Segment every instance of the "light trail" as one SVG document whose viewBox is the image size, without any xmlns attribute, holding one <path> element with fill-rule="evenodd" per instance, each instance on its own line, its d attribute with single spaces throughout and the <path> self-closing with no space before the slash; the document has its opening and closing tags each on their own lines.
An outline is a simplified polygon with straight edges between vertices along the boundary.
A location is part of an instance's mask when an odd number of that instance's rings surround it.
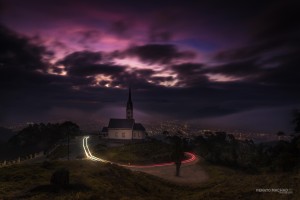
<svg viewBox="0 0 300 200">
<path fill-rule="evenodd" d="M 90 137 L 84 137 L 83 140 L 83 148 L 87 157 L 89 158 L 87 159 L 90 159 L 94 161 L 98 161 L 106 163 L 111 163 L 113 162 L 107 161 L 103 159 L 98 158 L 92 155 L 89 149 L 87 142 L 87 139 Z"/>
<path fill-rule="evenodd" d="M 132 168 L 146 168 L 157 167 L 174 165 L 175 163 L 173 162 L 163 163 L 148 165 L 127 165 L 116 163 L 106 160 L 93 156 L 89 149 L 87 141 L 89 137 L 90 136 L 87 136 L 83 138 L 83 147 L 86 157 L 91 160 L 95 161 L 99 161 L 101 162 L 114 164 L 125 167 Z M 190 158 L 181 162 L 183 163 L 183 164 L 192 162 L 196 160 L 197 159 L 195 155 L 189 152 L 185 152 L 185 156 L 186 155 Z"/>
</svg>

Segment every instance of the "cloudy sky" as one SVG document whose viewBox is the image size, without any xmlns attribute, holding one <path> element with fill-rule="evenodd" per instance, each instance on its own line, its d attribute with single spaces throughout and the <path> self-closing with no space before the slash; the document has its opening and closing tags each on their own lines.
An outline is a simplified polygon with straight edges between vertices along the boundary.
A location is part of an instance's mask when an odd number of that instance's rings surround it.
<svg viewBox="0 0 300 200">
<path fill-rule="evenodd" d="M 106 120 L 110 117 L 124 117 L 128 85 L 132 86 L 135 118 L 139 121 L 147 120 L 176 119 L 199 124 L 205 128 L 222 128 L 269 131 L 290 130 L 290 114 L 293 109 L 300 107 L 300 72 L 299 68 L 300 54 L 299 2 L 295 1 L 208 1 L 149 1 L 83 0 L 44 0 L 1 0 L 0 5 L 0 93 L 0 124 L 32 121 L 36 122 L 54 120 L 73 119 L 78 122 L 99 119 Z"/>
</svg>

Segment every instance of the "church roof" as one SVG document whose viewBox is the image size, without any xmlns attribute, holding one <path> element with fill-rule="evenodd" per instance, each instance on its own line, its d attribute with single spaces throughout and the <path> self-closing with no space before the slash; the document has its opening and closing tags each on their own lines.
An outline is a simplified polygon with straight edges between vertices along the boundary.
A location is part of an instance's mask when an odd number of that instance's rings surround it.
<svg viewBox="0 0 300 200">
<path fill-rule="evenodd" d="M 110 119 L 109 123 L 108 128 L 127 128 L 131 129 L 133 127 L 134 123 L 134 119 Z"/>
<path fill-rule="evenodd" d="M 145 129 L 143 125 L 139 123 L 135 123 L 133 129 L 134 130 L 145 131 Z"/>
<path fill-rule="evenodd" d="M 108 132 L 108 127 L 103 127 L 101 132 Z"/>
</svg>

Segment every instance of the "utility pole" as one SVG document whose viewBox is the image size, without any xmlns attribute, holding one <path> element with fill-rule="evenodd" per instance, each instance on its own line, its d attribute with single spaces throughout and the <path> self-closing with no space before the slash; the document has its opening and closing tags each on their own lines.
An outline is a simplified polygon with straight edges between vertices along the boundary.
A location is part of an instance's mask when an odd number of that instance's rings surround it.
<svg viewBox="0 0 300 200">
<path fill-rule="evenodd" d="M 69 143 L 70 137 L 70 130 L 68 126 L 67 130 L 69 131 L 67 133 L 68 137 L 68 141 L 67 139 L 68 145 L 68 152 L 67 154 L 68 158 L 68 162 L 69 160 L 69 151 L 70 153 L 69 149 L 69 145 L 70 141 Z"/>
</svg>

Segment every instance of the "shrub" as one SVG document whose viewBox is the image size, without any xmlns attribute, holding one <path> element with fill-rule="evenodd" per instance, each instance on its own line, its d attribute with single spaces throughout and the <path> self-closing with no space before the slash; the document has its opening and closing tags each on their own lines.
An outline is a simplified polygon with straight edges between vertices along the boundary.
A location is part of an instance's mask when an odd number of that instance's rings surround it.
<svg viewBox="0 0 300 200">
<path fill-rule="evenodd" d="M 65 187 L 69 185 L 69 170 L 62 168 L 63 169 L 59 169 L 54 172 L 51 177 L 50 183 L 55 186 L 61 187 Z"/>
</svg>

